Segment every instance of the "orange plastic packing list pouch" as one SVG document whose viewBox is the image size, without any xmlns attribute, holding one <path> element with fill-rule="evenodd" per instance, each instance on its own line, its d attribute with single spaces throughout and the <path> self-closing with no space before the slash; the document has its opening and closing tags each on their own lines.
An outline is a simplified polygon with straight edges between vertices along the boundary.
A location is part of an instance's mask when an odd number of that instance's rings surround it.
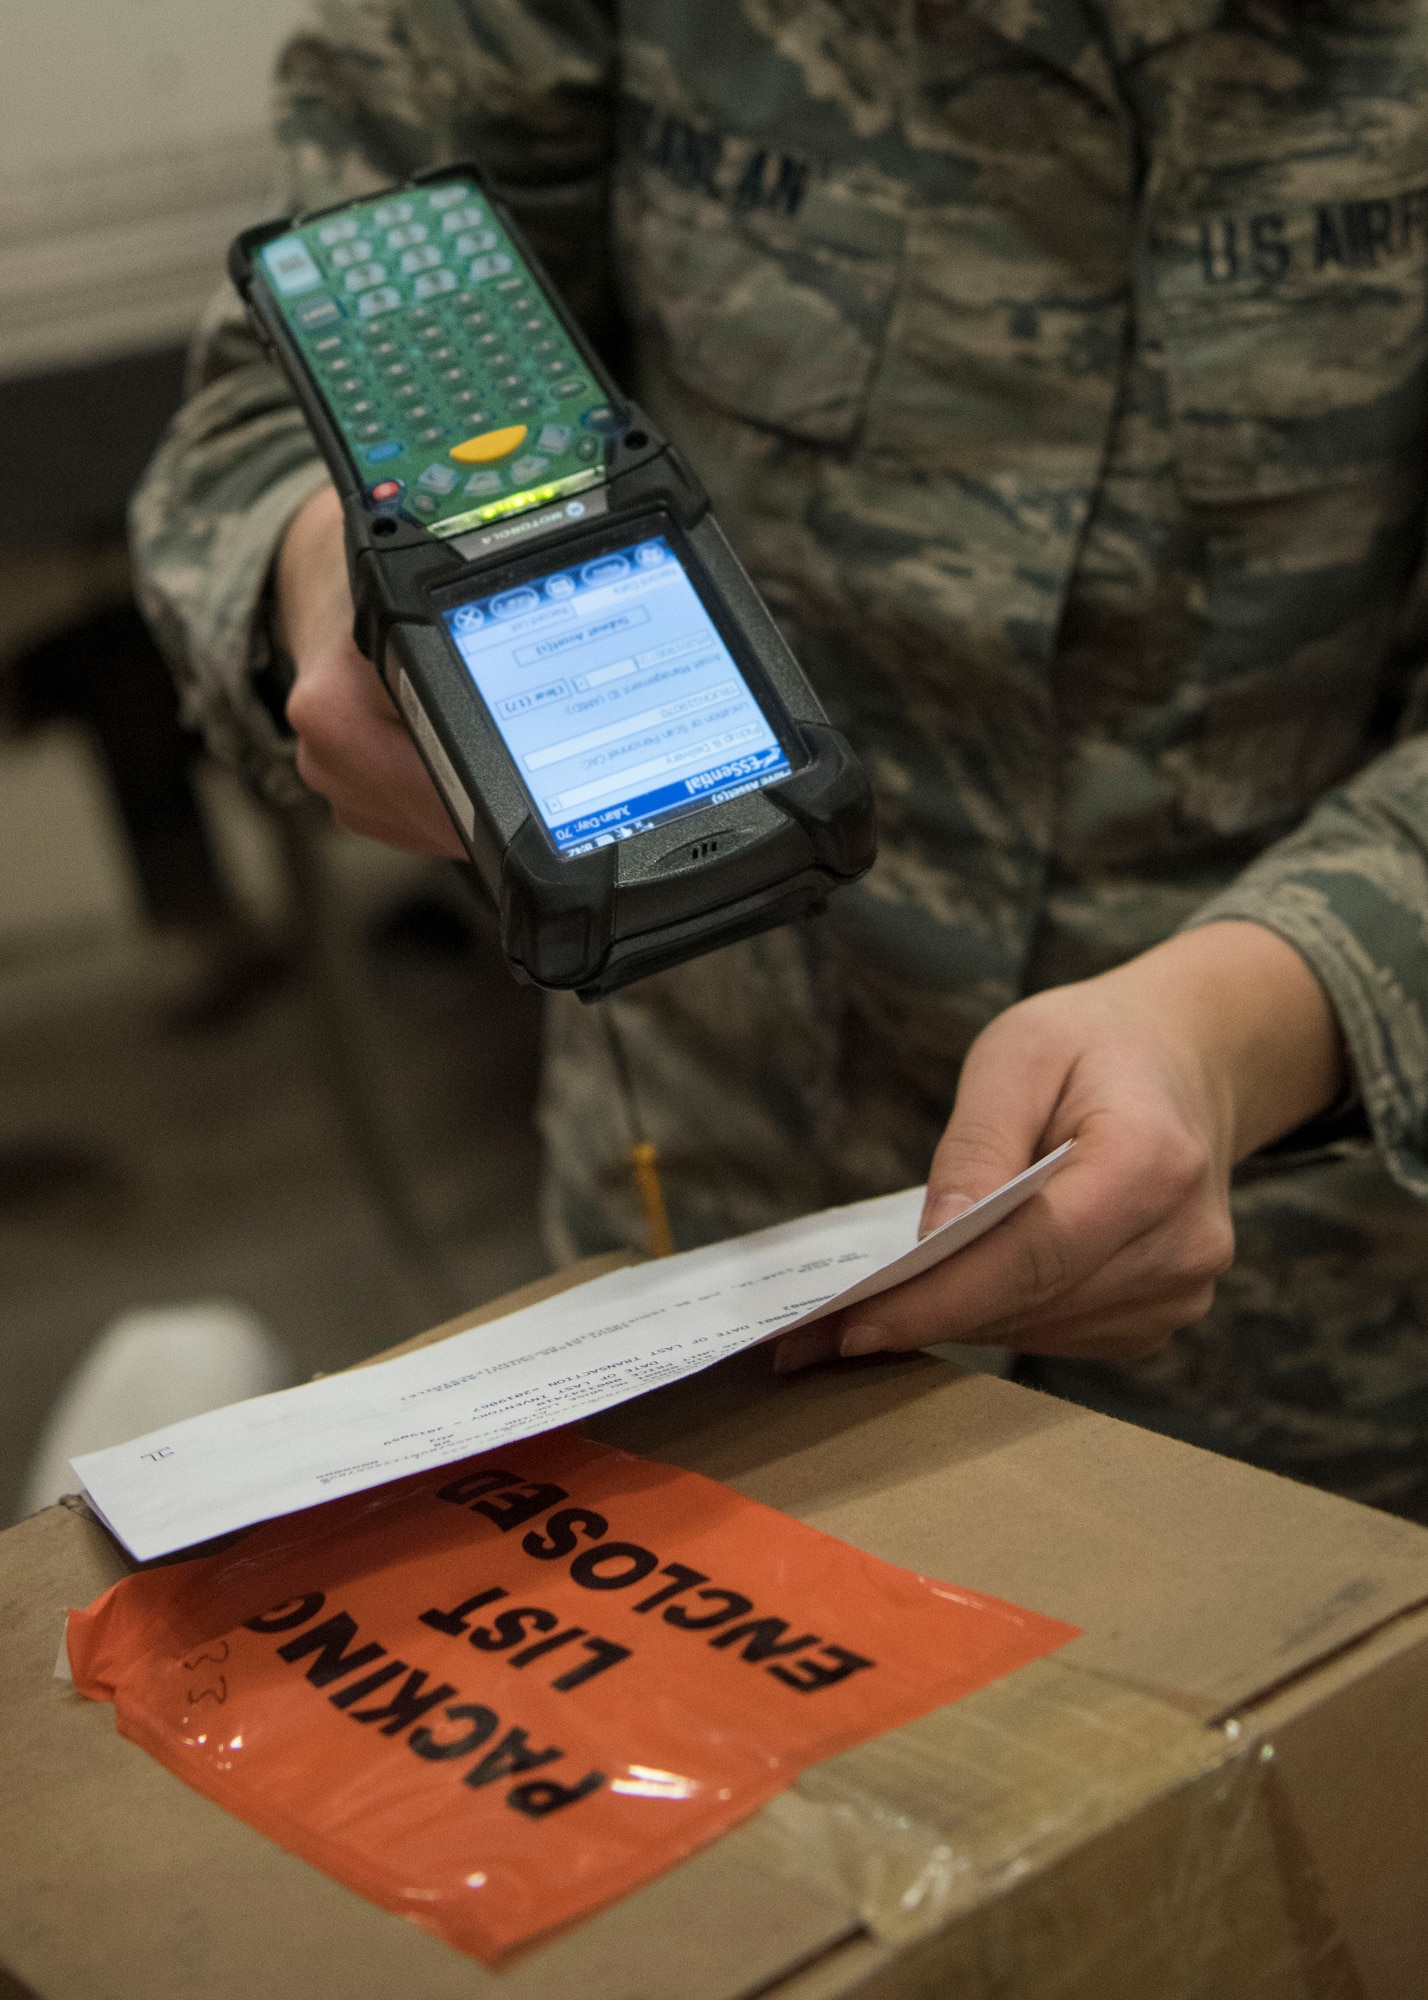
<svg viewBox="0 0 1428 2000">
<path fill-rule="evenodd" d="M 637 1887 L 748 1815 L 811 1764 L 966 1694 L 1075 1637 L 1072 1626 L 900 1570 L 701 1477 L 558 1432 L 265 1525 L 221 1552 L 128 1576 L 68 1622 L 69 1658 L 81 1693 L 115 1702 L 118 1728 L 191 1785 L 336 1879 L 490 1964 Z"/>
</svg>

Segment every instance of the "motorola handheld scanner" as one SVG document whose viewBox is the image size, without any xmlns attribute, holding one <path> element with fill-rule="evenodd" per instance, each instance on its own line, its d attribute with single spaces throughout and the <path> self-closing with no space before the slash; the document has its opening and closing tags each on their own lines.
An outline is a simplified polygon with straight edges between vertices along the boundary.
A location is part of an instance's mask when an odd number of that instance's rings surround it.
<svg viewBox="0 0 1428 2000">
<path fill-rule="evenodd" d="M 260 334 L 290 380 L 343 500 L 358 645 L 378 668 L 500 913 L 503 948 L 517 976 L 590 999 L 723 944 L 820 910 L 830 890 L 867 870 L 875 847 L 869 783 L 846 743 L 832 727 L 679 455 L 616 389 L 478 170 L 465 165 L 434 171 L 382 194 L 244 232 L 230 251 L 230 270 Z"/>
</svg>

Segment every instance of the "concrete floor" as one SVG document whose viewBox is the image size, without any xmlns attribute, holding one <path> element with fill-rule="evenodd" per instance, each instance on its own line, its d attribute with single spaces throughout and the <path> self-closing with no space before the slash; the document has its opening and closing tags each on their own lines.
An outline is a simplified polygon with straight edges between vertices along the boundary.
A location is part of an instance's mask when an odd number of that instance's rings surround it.
<svg viewBox="0 0 1428 2000">
<path fill-rule="evenodd" d="M 258 1310 L 290 1346 L 298 1378 L 352 1361 L 527 1280 L 546 1268 L 535 1221 L 538 1156 L 531 1118 L 539 1043 L 539 1000 L 510 981 L 488 931 L 422 938 L 373 943 L 385 916 L 415 897 L 443 898 L 459 916 L 471 910 L 452 873 L 331 832 L 316 836 L 334 928 L 365 1049 L 362 1075 L 387 1131 L 387 1153 L 427 1246 L 415 1255 L 372 1190 L 332 1083 L 330 1044 L 311 986 L 295 975 L 270 987 L 225 1025 L 183 1027 L 174 1020 L 213 970 L 202 940 L 146 926 L 123 836 L 94 749 L 80 730 L 62 724 L 19 739 L 0 737 L 0 1526 L 10 1518 L 42 1419 L 68 1368 L 112 1317 L 129 1308 L 224 1295 Z M 128 576 L 122 546 L 52 538 L 0 550 L 0 671 L 22 646 L 124 596 Z M 290 885 L 272 823 L 222 772 L 204 774 L 205 814 L 231 891 L 259 938 L 283 943 L 292 923 Z"/>
<path fill-rule="evenodd" d="M 369 1052 L 364 1072 L 388 1127 L 389 1149 L 430 1248 L 414 1257 L 392 1229 L 346 1136 L 310 988 L 292 976 L 223 1027 L 178 1027 L 173 1018 L 206 975 L 197 944 L 147 932 L 135 916 L 53 906 L 48 929 L 0 932 L 0 1524 L 9 1519 L 43 1415 L 69 1367 L 112 1316 L 128 1308 L 225 1295 L 258 1310 L 291 1347 L 298 1377 L 343 1365 L 525 1281 L 545 1268 L 535 1221 L 538 1155 L 531 1119 L 539 1040 L 539 1001 L 510 980 L 489 937 L 478 929 L 470 950 L 372 948 L 370 932 L 402 900 L 432 892 L 465 907 L 452 877 L 343 839 L 322 843 Z M 228 848 L 252 847 L 252 828 L 228 826 Z"/>
</svg>

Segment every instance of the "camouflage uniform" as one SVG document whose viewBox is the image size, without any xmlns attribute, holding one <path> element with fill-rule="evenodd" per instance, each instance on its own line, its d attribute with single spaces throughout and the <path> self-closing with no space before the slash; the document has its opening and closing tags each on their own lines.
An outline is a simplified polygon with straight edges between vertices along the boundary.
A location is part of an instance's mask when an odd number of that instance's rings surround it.
<svg viewBox="0 0 1428 2000">
<path fill-rule="evenodd" d="M 1424 363 L 1428 252 L 1428 0 L 769 0 L 335 0 L 282 57 L 279 107 L 293 203 L 312 204 L 463 153 L 483 156 L 593 328 L 618 296 L 633 329 L 632 384 L 700 468 L 725 524 L 876 783 L 883 846 L 876 870 L 821 923 L 767 937 L 646 983 L 615 1002 L 683 1243 L 923 1178 L 971 1036 L 1016 996 L 1106 968 L 1190 922 L 1248 917 L 1292 941 L 1330 992 L 1354 1063 L 1357 1105 L 1241 1177 L 1239 1258 L 1212 1317 L 1139 1369 L 1047 1368 L 1052 1384 L 1366 1496 L 1411 1504 L 1428 1434 L 1428 740 L 1416 733 L 1428 695 L 1428 418 Z M 229 302 L 196 347 L 193 392 L 134 507 L 145 596 L 209 736 L 271 786 L 292 784 L 287 747 L 252 687 L 263 644 L 255 611 L 280 528 L 321 476 L 287 393 L 234 320 Z M 544 1095 L 552 1240 L 563 1253 L 640 1235 L 622 1161 L 626 1135 L 598 1017 L 553 1004 Z"/>
</svg>

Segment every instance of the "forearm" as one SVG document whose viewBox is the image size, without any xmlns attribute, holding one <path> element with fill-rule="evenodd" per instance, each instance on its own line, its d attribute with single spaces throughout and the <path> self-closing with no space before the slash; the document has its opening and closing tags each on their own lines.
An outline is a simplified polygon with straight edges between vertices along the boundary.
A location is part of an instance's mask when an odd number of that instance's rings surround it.
<svg viewBox="0 0 1428 2000">
<path fill-rule="evenodd" d="M 1236 1163 L 1328 1109 L 1344 1092 L 1346 1061 L 1341 1031 L 1326 992 L 1302 955 L 1282 937 L 1255 922 L 1224 920 L 1184 932 L 1114 970 L 1101 981 L 1110 1007 L 1158 1014 L 1164 1028 L 1192 1053 L 1206 1093 L 1220 1096 L 1228 1149 Z"/>
<path fill-rule="evenodd" d="M 186 721 L 202 730 L 213 752 L 279 800 L 299 795 L 289 738 L 256 689 L 254 675 L 266 662 L 266 634 L 261 613 L 269 570 L 288 523 L 326 478 L 309 433 L 279 373 L 262 359 L 252 338 L 231 313 L 205 334 L 193 368 L 202 384 L 173 421 L 130 504 L 130 531 L 137 594 L 179 682 Z"/>
<path fill-rule="evenodd" d="M 1259 924 L 1293 946 L 1318 979 L 1339 1021 L 1349 1068 L 1382 1158 L 1397 1178 L 1414 1192 L 1428 1197 L 1428 737 L 1414 736 L 1383 756 L 1320 804 L 1296 832 L 1270 849 L 1198 915 L 1197 925 L 1219 925 L 1230 919 Z"/>
<path fill-rule="evenodd" d="M 461 0 L 325 0 L 315 29 L 295 37 L 278 60 L 277 118 L 288 207 L 314 207 L 463 153 L 478 152 L 556 225 L 540 246 L 558 259 L 577 244 L 587 306 L 595 310 L 604 288 L 603 172 L 610 146 L 610 10 L 594 0 Z M 266 659 L 265 592 L 288 526 L 327 481 L 309 432 L 282 376 L 264 360 L 235 295 L 226 288 L 195 339 L 188 374 L 189 401 L 173 423 L 134 499 L 131 529 L 140 599 L 179 680 L 187 719 L 202 729 L 214 752 L 278 798 L 298 796 L 293 741 L 256 687 Z"/>
</svg>

